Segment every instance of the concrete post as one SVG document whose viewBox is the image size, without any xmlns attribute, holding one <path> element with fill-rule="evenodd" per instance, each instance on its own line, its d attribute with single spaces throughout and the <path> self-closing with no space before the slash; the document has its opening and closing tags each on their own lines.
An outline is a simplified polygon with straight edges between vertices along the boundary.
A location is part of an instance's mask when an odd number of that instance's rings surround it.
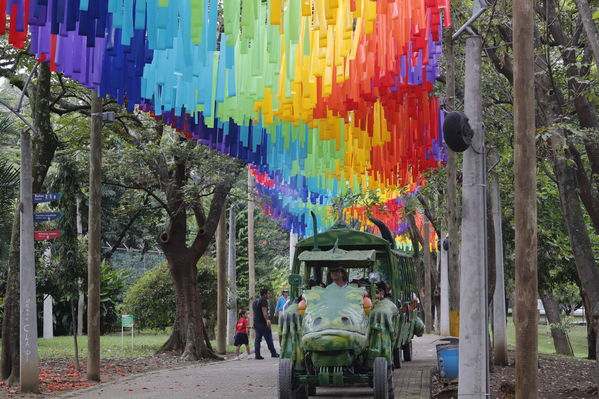
<svg viewBox="0 0 599 399">
<path fill-rule="evenodd" d="M 290 269 L 292 268 L 293 264 L 293 260 L 295 252 L 295 245 L 297 244 L 298 240 L 298 235 L 291 230 L 289 234 L 289 243 L 290 247 L 289 249 L 290 265 Z"/>
<path fill-rule="evenodd" d="M 43 339 L 53 339 L 53 299 L 51 295 L 47 295 L 44 300 L 43 305 Z"/>
<path fill-rule="evenodd" d="M 493 355 L 494 364 L 499 365 L 507 365 L 507 346 L 505 297 L 504 278 L 503 249 L 501 219 L 501 204 L 497 173 L 491 176 L 490 185 L 490 194 L 495 235 L 496 282 L 493 298 Z M 499 161 L 499 157 L 495 149 L 491 157 L 494 164 Z"/>
<path fill-rule="evenodd" d="M 84 284 L 81 278 L 78 282 L 79 289 L 79 293 L 77 309 L 77 335 L 82 337 L 83 333 L 83 322 L 84 304 L 85 298 L 82 285 Z M 77 198 L 76 206 L 77 208 L 77 215 L 76 219 L 77 227 L 77 235 L 82 237 L 83 233 L 83 229 L 81 213 L 81 198 Z M 80 157 L 78 153 L 76 157 L 78 161 Z"/>
<path fill-rule="evenodd" d="M 229 345 L 234 345 L 235 327 L 237 320 L 237 289 L 236 285 L 237 281 L 236 268 L 236 207 L 233 203 L 229 211 L 229 224 L 228 259 L 228 304 L 229 306 L 227 322 L 228 339 L 227 340 Z"/>
<path fill-rule="evenodd" d="M 226 209 L 223 207 L 219 221 L 216 234 L 217 270 L 217 343 L 216 347 L 217 353 L 224 354 L 226 353 L 226 309 L 227 287 L 227 280 L 226 249 L 226 218 L 225 220 Z"/>
<path fill-rule="evenodd" d="M 439 252 L 441 264 L 440 277 L 440 292 L 441 296 L 440 301 L 441 301 L 440 318 L 440 336 L 450 336 L 450 322 L 449 299 L 449 289 L 448 266 L 448 250 L 445 249 L 443 244 L 444 238 L 444 234 L 442 233 L 441 243 Z"/>
<path fill-rule="evenodd" d="M 254 210 L 255 206 L 254 201 L 254 178 L 249 167 L 248 168 L 248 206 L 247 208 L 248 214 L 248 281 L 249 305 L 250 325 L 253 326 L 254 318 L 252 303 L 256 297 L 255 292 L 255 274 L 254 241 Z M 250 329 L 250 336 L 254 337 L 254 329 Z"/>
<path fill-rule="evenodd" d="M 423 244 L 424 264 L 424 296 L 423 301 L 425 324 L 425 333 L 430 334 L 433 326 L 432 313 L 432 302 L 433 304 L 431 285 L 431 266 L 430 245 L 429 241 L 430 231 L 428 219 L 424 221 L 423 235 L 424 245 Z"/>
<path fill-rule="evenodd" d="M 35 265 L 33 216 L 32 181 L 32 153 L 31 136 L 29 130 L 23 130 L 21 135 L 20 206 L 20 332 L 20 379 L 22 392 L 38 392 L 39 376 L 39 362 L 37 342 L 37 321 Z"/>
<path fill-rule="evenodd" d="M 487 305 L 486 242 L 486 204 L 485 173 L 486 169 L 484 133 L 482 127 L 481 62 L 482 40 L 478 35 L 466 40 L 465 112 L 468 117 L 474 133 L 471 147 L 464 152 L 463 175 L 461 260 L 460 281 L 460 325 L 458 398 L 485 398 L 488 393 L 488 358 L 487 331 L 488 309 Z M 475 2 L 474 13 L 481 7 Z"/>
</svg>

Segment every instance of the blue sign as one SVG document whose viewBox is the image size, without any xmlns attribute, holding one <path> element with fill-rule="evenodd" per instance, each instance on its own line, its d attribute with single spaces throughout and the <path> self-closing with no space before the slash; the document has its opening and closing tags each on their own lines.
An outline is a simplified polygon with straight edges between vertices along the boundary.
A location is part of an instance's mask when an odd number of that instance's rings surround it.
<svg viewBox="0 0 599 399">
<path fill-rule="evenodd" d="M 34 204 L 54 201 L 58 199 L 62 196 L 62 193 L 47 193 L 43 194 L 33 194 L 33 202 Z"/>
<path fill-rule="evenodd" d="M 63 216 L 63 212 L 44 212 L 42 213 L 34 213 L 33 218 L 34 218 L 34 222 L 42 222 L 51 221 Z"/>
</svg>

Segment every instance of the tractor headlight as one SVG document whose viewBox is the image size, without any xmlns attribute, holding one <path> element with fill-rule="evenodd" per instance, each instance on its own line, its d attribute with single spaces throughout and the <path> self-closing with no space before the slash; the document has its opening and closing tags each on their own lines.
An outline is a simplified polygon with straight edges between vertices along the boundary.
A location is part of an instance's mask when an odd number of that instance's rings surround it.
<svg viewBox="0 0 599 399">
<path fill-rule="evenodd" d="M 382 280 L 381 274 L 378 272 L 370 272 L 368 276 L 369 282 L 372 284 L 377 284 L 381 282 Z"/>
</svg>

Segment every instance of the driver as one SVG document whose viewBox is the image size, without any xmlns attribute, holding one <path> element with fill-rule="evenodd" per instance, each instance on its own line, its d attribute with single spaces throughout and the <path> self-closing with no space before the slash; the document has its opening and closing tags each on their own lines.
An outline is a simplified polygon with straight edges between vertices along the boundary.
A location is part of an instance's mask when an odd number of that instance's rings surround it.
<svg viewBox="0 0 599 399">
<path fill-rule="evenodd" d="M 330 274 L 332 282 L 330 285 L 335 284 L 342 288 L 345 288 L 349 286 L 349 282 L 347 280 L 347 274 L 344 268 L 340 266 L 333 266 L 330 270 Z"/>
</svg>

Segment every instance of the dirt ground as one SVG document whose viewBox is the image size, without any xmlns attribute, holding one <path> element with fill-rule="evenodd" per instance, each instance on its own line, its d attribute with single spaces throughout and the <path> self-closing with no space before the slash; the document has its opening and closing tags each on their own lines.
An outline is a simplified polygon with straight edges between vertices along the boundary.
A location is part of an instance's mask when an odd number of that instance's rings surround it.
<svg viewBox="0 0 599 399">
<path fill-rule="evenodd" d="M 598 398 L 597 388 L 594 383 L 597 363 L 589 361 L 555 356 L 539 355 L 539 373 L 538 378 L 539 398 L 548 399 Z M 509 351 L 509 365 L 505 367 L 495 367 L 491 375 L 491 398 L 500 399 L 510 399 L 515 398 L 514 389 L 515 375 L 514 352 Z M 442 399 L 457 398 L 457 383 L 446 386 L 439 380 L 438 372 L 434 372 L 433 376 L 432 397 L 436 399 Z"/>
<path fill-rule="evenodd" d="M 40 391 L 42 395 L 52 396 L 62 392 L 76 391 L 90 387 L 96 384 L 86 380 L 85 358 L 81 360 L 81 367 L 78 371 L 72 362 L 64 360 L 40 361 Z M 102 359 L 100 373 L 102 382 L 110 382 L 137 374 L 159 369 L 168 369 L 186 365 L 192 363 L 182 361 L 179 356 L 167 353 L 155 356 L 115 359 Z M 32 397 L 39 398 L 39 396 L 20 394 L 17 387 L 9 387 L 0 381 L 0 398 L 25 398 Z"/>
</svg>

